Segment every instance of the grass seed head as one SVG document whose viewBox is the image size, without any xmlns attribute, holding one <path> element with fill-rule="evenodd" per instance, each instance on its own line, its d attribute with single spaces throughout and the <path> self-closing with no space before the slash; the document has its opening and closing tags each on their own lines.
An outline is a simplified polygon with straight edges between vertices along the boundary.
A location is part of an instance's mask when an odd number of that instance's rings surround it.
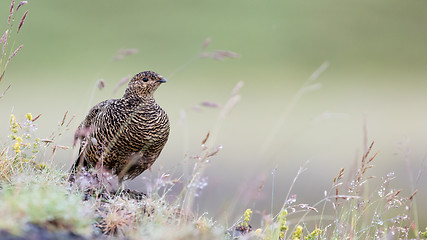
<svg viewBox="0 0 427 240">
<path fill-rule="evenodd" d="M 202 49 L 201 47 L 202 50 L 206 48 L 207 48 L 207 47 L 211 42 L 211 38 L 209 37 L 207 38 L 206 38 L 202 45 Z"/>
<path fill-rule="evenodd" d="M 4 55 L 5 49 L 6 46 L 8 33 L 9 29 L 8 28 L 2 36 L 0 40 L 0 44 L 3 44 L 2 49 L 2 56 Z"/>
<path fill-rule="evenodd" d="M 9 57 L 8 60 L 9 61 L 22 49 L 23 45 L 22 43 Z"/>
<path fill-rule="evenodd" d="M 136 54 L 140 51 L 139 50 L 135 48 L 128 48 L 126 49 L 123 48 L 119 49 L 119 50 L 116 55 L 113 59 L 113 61 L 117 61 L 121 60 L 126 56 L 128 56 Z"/>
<path fill-rule="evenodd" d="M 18 11 L 20 7 L 28 3 L 28 1 L 21 1 L 18 5 L 16 9 L 16 11 Z"/>
<path fill-rule="evenodd" d="M 18 27 L 17 33 L 19 33 L 20 30 L 23 25 L 23 24 L 28 13 L 28 9 L 24 14 L 22 18 L 21 19 L 20 23 Z"/>
<path fill-rule="evenodd" d="M 114 89 L 113 92 L 114 93 L 123 85 L 127 83 L 131 78 L 130 74 L 129 76 L 128 74 L 127 76 L 123 77 L 118 83 Z"/>
<path fill-rule="evenodd" d="M 15 5 L 15 0 L 13 0 L 11 3 L 9 16 L 8 19 L 8 26 L 10 26 L 10 21 L 12 17 L 13 13 L 14 3 Z"/>
</svg>

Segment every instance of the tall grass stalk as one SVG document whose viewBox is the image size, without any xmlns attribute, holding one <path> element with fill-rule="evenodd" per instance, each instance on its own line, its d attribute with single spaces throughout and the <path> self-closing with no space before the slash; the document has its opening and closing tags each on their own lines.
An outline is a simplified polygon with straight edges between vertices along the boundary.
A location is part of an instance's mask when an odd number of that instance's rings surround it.
<svg viewBox="0 0 427 240">
<path fill-rule="evenodd" d="M 271 130 L 263 144 L 261 148 L 261 153 L 265 153 L 271 145 L 274 140 L 277 136 L 281 127 L 285 125 L 287 121 L 290 114 L 296 106 L 300 99 L 307 93 L 318 89 L 323 85 L 320 83 L 314 83 L 320 76 L 329 66 L 329 62 L 325 62 L 316 70 L 312 74 L 307 80 L 295 94 L 292 98 L 289 104 L 285 106 L 284 110 L 274 126 Z"/>
<path fill-rule="evenodd" d="M 182 204 L 183 208 L 182 209 L 183 213 L 190 213 L 192 210 L 196 196 L 197 189 L 199 188 L 204 172 L 210 161 L 210 158 L 217 154 L 222 148 L 222 145 L 215 146 L 215 141 L 219 130 L 226 117 L 237 103 L 240 99 L 239 91 L 243 85 L 243 82 L 238 82 L 232 91 L 230 97 L 226 103 L 221 109 L 214 127 L 212 133 L 208 133 L 203 141 L 201 146 L 202 150 L 201 154 L 194 158 L 195 160 L 194 166 L 189 180 L 182 190 L 181 194 L 179 194 L 183 196 Z"/>
<path fill-rule="evenodd" d="M 23 44 L 16 48 L 15 49 L 15 45 L 18 39 L 19 33 L 23 25 L 28 13 L 28 10 L 24 12 L 20 18 L 20 22 L 18 26 L 15 26 L 14 22 L 21 7 L 27 3 L 27 1 L 22 1 L 17 5 L 15 4 L 15 0 L 12 0 L 9 12 L 6 29 L 3 33 L 0 39 L 0 49 L 1 53 L 0 58 L 0 83 L 1 83 L 5 74 L 7 68 L 10 62 L 17 54 L 22 48 Z"/>
</svg>

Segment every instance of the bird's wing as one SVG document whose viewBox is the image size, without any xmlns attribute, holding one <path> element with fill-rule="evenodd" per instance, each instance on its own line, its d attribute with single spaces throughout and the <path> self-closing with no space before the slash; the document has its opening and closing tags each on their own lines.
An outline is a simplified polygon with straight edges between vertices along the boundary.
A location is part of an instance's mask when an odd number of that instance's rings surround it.
<svg viewBox="0 0 427 240">
<path fill-rule="evenodd" d="M 101 112 L 104 107 L 108 104 L 109 100 L 106 100 L 96 105 L 89 110 L 89 112 L 85 118 L 78 127 L 74 135 L 74 146 L 80 138 L 81 139 L 82 139 L 94 129 L 90 129 L 94 127 L 92 125 L 93 123 L 93 119 Z"/>
</svg>

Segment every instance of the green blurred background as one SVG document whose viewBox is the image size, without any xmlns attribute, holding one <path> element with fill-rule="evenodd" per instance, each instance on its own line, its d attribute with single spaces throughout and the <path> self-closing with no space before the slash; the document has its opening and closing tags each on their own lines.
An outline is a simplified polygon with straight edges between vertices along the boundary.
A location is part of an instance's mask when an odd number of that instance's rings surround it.
<svg viewBox="0 0 427 240">
<path fill-rule="evenodd" d="M 224 146 L 205 172 L 208 183 L 199 196 L 196 208 L 198 212 L 234 221 L 247 208 L 270 212 L 273 177 L 275 184 L 273 208 L 279 210 L 299 168 L 304 165 L 307 169 L 298 179 L 292 191 L 300 202 L 312 204 L 323 198 L 323 192 L 329 189 L 342 166 L 349 173 L 361 156 L 364 148 L 364 125 L 369 142 L 375 140 L 374 151 L 380 151 L 369 174 L 377 176 L 376 182 L 391 171 L 396 174 L 395 188 L 402 188 L 405 195 L 418 188 L 417 200 L 421 226 L 427 225 L 427 179 L 425 158 L 427 153 L 427 2 L 423 0 L 400 1 L 390 0 L 373 1 L 369 0 L 352 1 L 330 0 L 319 1 L 291 0 L 257 1 L 253 0 L 179 1 L 62 1 L 33 0 L 21 9 L 30 11 L 17 41 L 25 46 L 12 61 L 0 86 L 1 93 L 10 84 L 10 89 L 0 101 L 2 142 L 8 134 L 9 114 L 14 113 L 21 121 L 26 113 L 40 114 L 38 136 L 44 138 L 56 129 L 66 111 L 77 118 L 60 140 L 61 145 L 72 146 L 72 134 L 91 106 L 105 99 L 122 96 L 125 85 L 116 93 L 111 93 L 121 78 L 146 70 L 154 70 L 169 80 L 156 93 L 157 102 L 169 113 L 172 130 L 169 141 L 152 172 L 147 171 L 127 186 L 144 190 L 144 181 L 157 178 L 160 169 L 178 175 L 191 168 L 192 160 L 184 157 L 199 153 L 201 141 L 208 131 L 213 131 L 220 110 L 202 107 L 200 112 L 193 109 L 205 100 L 224 105 L 237 82 L 243 81 L 242 98 L 218 130 L 215 142 Z M 327 60 L 330 67 L 317 79 L 322 88 L 304 94 L 288 114 L 284 123 L 272 134 L 279 120 L 310 75 Z M 240 54 L 239 58 L 221 61 L 197 58 L 203 42 L 208 36 L 213 40 L 205 51 L 228 50 Z M 75 157 L 75 150 L 62 150 L 56 157 L 58 165 L 67 169 Z M 11 1 L 2 0 L 0 4 L 0 18 L 2 33 L 5 29 Z M 140 52 L 117 62 L 111 61 L 120 48 L 137 48 Z M 99 78 L 105 79 L 105 90 L 92 92 Z M 275 136 L 266 148 L 262 148 L 271 136 Z M 264 188 L 258 191 L 263 181 Z"/>
</svg>

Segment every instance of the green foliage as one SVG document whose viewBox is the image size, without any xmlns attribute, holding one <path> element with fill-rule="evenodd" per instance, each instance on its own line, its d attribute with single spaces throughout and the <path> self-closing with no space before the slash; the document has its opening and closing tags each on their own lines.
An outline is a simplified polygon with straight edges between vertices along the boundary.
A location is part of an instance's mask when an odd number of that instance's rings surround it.
<svg viewBox="0 0 427 240">
<path fill-rule="evenodd" d="M 45 170 L 41 171 L 33 171 L 30 169 L 24 169 L 19 176 L 15 176 L 11 183 L 3 184 L 0 194 L 0 214 L 3 218 L 0 222 L 0 229 L 6 229 L 18 235 L 24 226 L 29 223 L 45 227 L 49 229 L 64 230 L 80 233 L 88 233 L 90 229 L 92 209 L 87 203 L 82 203 L 82 195 L 68 190 L 61 174 L 49 172 Z"/>
<path fill-rule="evenodd" d="M 31 113 L 27 113 L 23 122 L 19 123 L 14 114 L 10 114 L 10 127 L 9 125 L 10 132 L 8 138 L 8 142 L 9 146 L 4 147 L 0 155 L 0 179 L 10 180 L 11 176 L 24 170 L 26 166 L 30 165 L 40 170 L 46 167 L 44 164 L 38 164 L 35 160 L 40 150 L 40 138 L 34 137 L 34 133 L 38 127 L 33 122 L 37 119 L 33 119 Z"/>
<path fill-rule="evenodd" d="M 422 232 L 421 231 L 420 236 L 427 239 L 427 227 L 426 227 L 424 232 Z"/>
</svg>

